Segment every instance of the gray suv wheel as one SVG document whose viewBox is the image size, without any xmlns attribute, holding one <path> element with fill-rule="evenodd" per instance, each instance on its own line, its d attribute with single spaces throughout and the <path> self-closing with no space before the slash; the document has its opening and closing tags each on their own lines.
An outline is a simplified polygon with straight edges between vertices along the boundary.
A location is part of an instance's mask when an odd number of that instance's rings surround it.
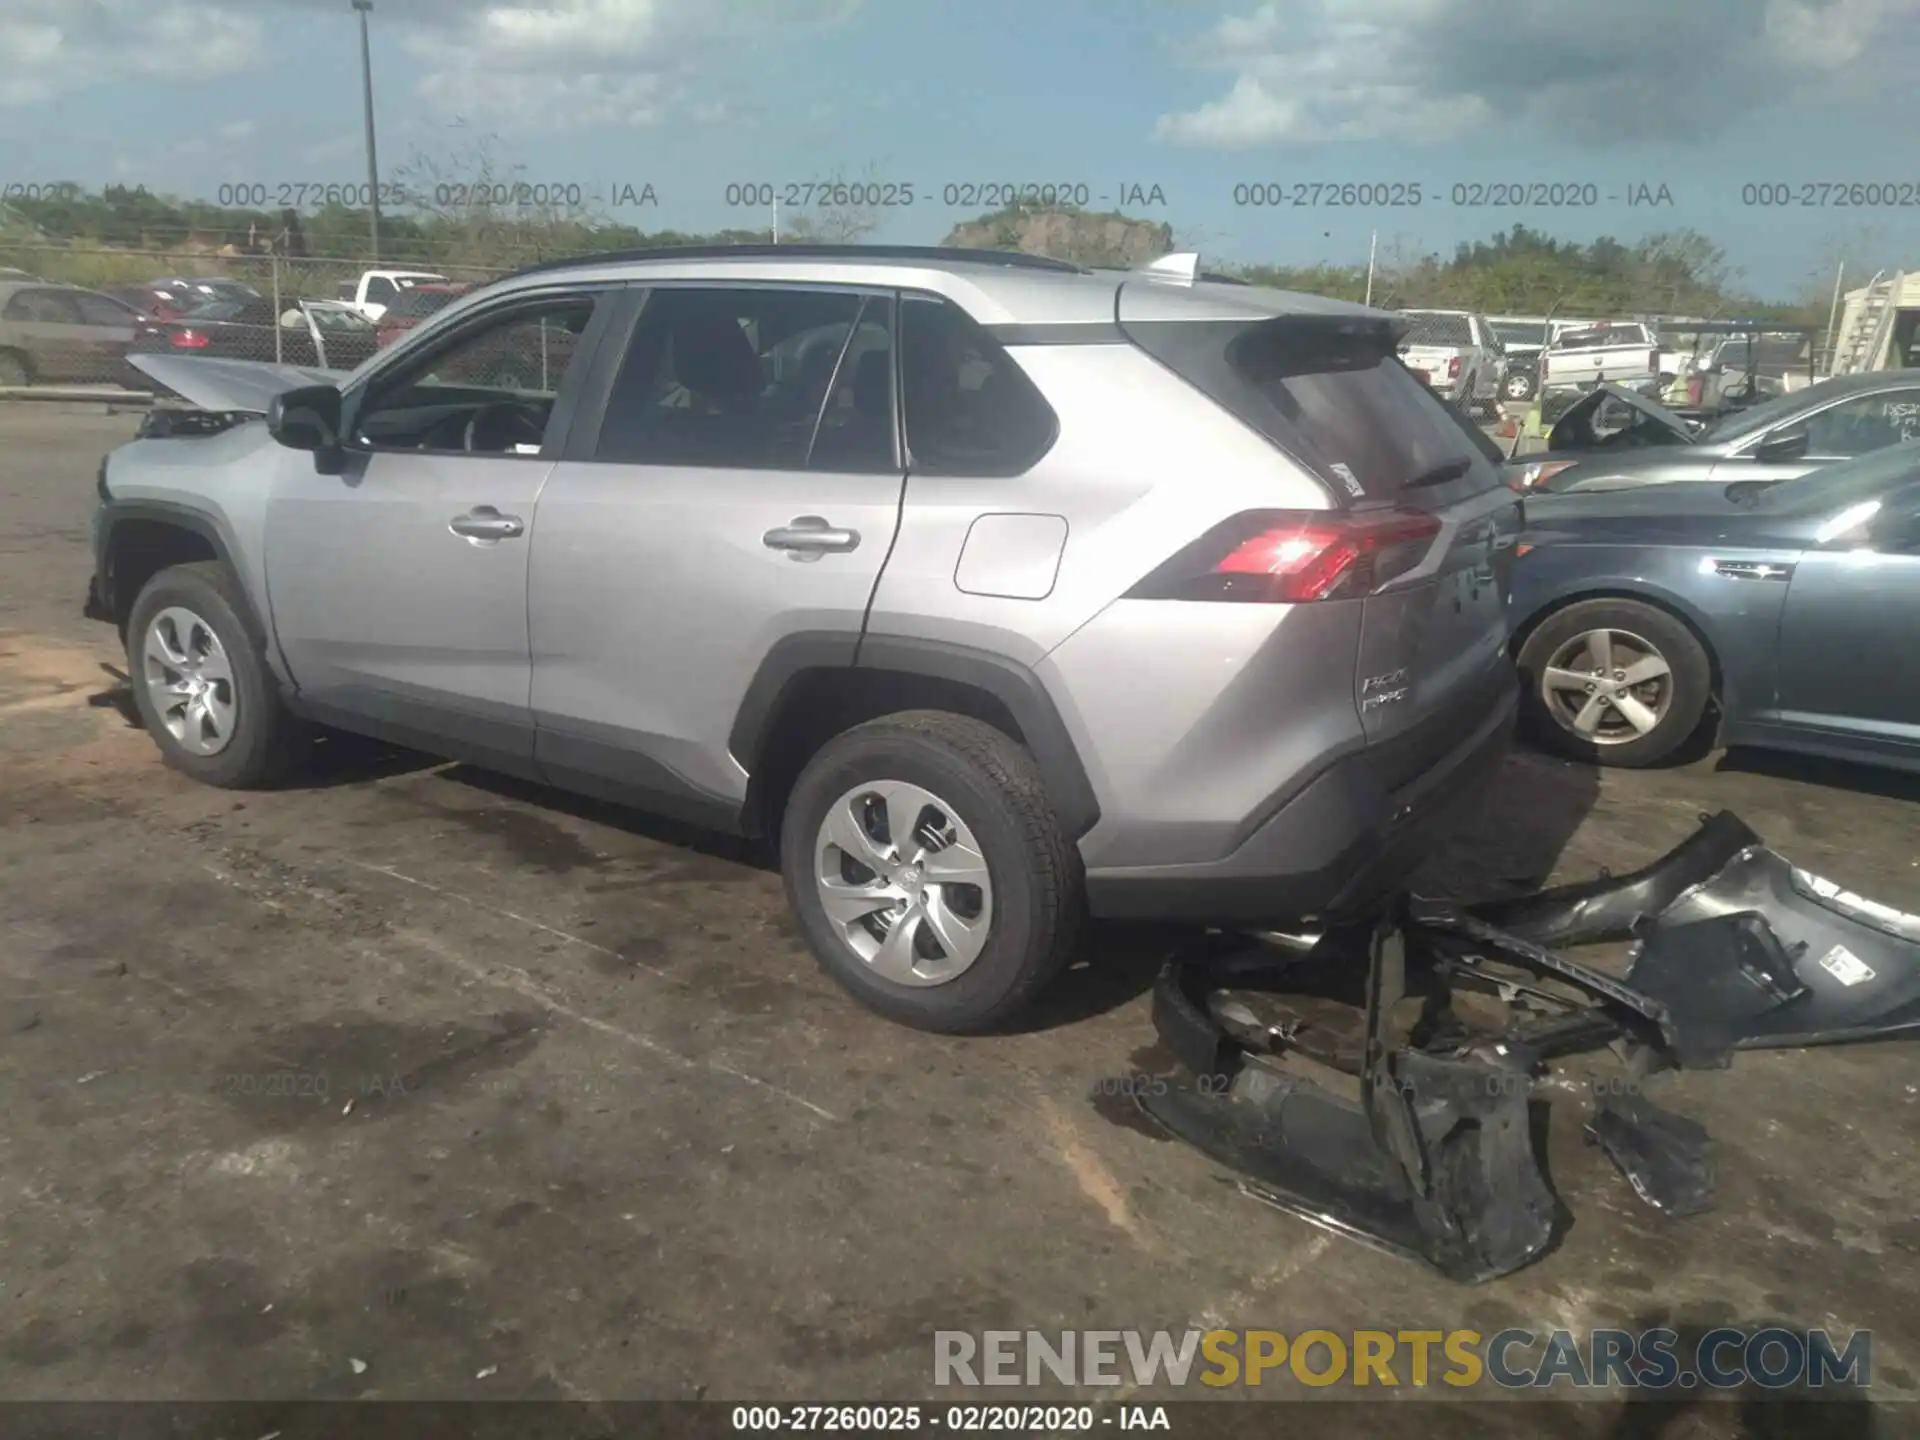
<svg viewBox="0 0 1920 1440">
<path fill-rule="evenodd" d="M 126 632 L 129 674 L 135 702 L 145 726 L 169 764 L 201 782 L 226 788 L 254 788 L 282 778 L 307 751 L 308 732 L 284 708 L 259 640 L 241 617 L 244 602 L 227 568 L 216 562 L 198 562 L 163 569 L 148 581 L 133 604 Z"/>
<path fill-rule="evenodd" d="M 782 872 L 790 902 L 810 948 L 827 973 L 872 1009 L 916 1028 L 957 1034 L 990 1029 L 1027 1004 L 1060 970 L 1077 939 L 1083 889 L 1077 851 L 1059 830 L 1038 771 L 1025 748 L 995 728 L 970 717 L 929 711 L 900 713 L 858 726 L 827 743 L 804 769 L 787 803 L 781 837 Z"/>
</svg>

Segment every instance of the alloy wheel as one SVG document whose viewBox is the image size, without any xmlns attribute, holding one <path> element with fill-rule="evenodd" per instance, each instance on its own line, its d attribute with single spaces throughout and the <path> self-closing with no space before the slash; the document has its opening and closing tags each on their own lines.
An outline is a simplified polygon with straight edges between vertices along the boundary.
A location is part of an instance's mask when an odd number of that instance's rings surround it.
<svg viewBox="0 0 1920 1440">
<path fill-rule="evenodd" d="M 1572 734 L 1597 745 L 1624 745 L 1651 733 L 1665 717 L 1673 700 L 1673 677 L 1670 663 L 1651 642 L 1631 632 L 1605 627 L 1575 635 L 1557 649 L 1540 675 L 1540 697 L 1555 721 Z"/>
<path fill-rule="evenodd" d="M 930 791 L 907 782 L 886 780 L 857 785 L 834 802 L 817 832 L 814 850 L 817 896 L 837 938 L 877 976 L 902 986 L 925 987 L 948 983 L 966 971 L 982 954 L 994 916 L 991 878 L 979 843 L 951 806 Z"/>
<path fill-rule="evenodd" d="M 232 666 L 215 631 L 202 617 L 181 606 L 160 609 L 149 623 L 142 643 L 143 678 L 152 707 L 169 733 L 190 754 L 203 757 L 221 753 L 233 739 L 237 720 L 237 699 Z"/>
</svg>

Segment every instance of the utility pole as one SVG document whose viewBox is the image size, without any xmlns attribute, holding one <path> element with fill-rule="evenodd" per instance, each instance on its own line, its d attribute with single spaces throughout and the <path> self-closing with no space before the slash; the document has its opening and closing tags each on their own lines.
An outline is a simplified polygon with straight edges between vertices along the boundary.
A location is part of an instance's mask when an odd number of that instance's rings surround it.
<svg viewBox="0 0 1920 1440">
<path fill-rule="evenodd" d="M 365 138 L 368 174 L 371 258 L 377 261 L 380 253 L 380 208 L 369 28 L 369 14 L 373 7 L 373 0 L 351 0 L 352 7 L 359 15 L 362 58 Z"/>
<path fill-rule="evenodd" d="M 1370 239 L 1369 256 L 1364 304 L 1370 307 L 1374 287 L 1375 267 L 1375 262 L 1377 250 L 1377 230 L 1370 233 Z"/>
</svg>

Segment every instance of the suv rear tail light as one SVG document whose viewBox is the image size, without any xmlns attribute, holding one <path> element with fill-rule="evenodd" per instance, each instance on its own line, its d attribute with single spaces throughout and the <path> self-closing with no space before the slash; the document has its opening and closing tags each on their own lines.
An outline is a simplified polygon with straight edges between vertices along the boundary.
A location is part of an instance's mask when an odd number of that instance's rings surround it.
<svg viewBox="0 0 1920 1440">
<path fill-rule="evenodd" d="M 1439 519 L 1417 511 L 1389 510 L 1369 513 L 1322 511 L 1259 511 L 1243 513 L 1217 526 L 1172 556 L 1131 589 L 1124 598 L 1251 603 L 1295 603 L 1363 597 L 1417 566 L 1442 530 Z"/>
<path fill-rule="evenodd" d="M 190 329 L 174 331 L 170 342 L 173 348 L 182 349 L 194 349 L 207 348 L 210 339 L 206 334 Z"/>
<path fill-rule="evenodd" d="M 1543 380 L 1549 375 L 1549 361 L 1543 351 L 1539 361 L 1539 376 Z"/>
<path fill-rule="evenodd" d="M 1462 366 L 1462 357 L 1457 354 L 1449 357 L 1447 373 L 1449 379 L 1458 379 Z"/>
<path fill-rule="evenodd" d="M 1649 350 L 1648 363 L 1648 372 L 1656 375 L 1660 374 L 1660 352 L 1656 349 Z"/>
</svg>

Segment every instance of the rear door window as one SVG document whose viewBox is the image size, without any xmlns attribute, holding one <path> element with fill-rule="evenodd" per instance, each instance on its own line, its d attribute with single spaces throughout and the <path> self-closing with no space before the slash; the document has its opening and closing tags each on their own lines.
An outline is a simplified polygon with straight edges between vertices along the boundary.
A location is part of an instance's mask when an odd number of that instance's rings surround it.
<svg viewBox="0 0 1920 1440">
<path fill-rule="evenodd" d="M 854 292 L 766 287 L 689 287 L 658 288 L 646 300 L 607 403 L 593 458 L 607 462 L 733 469 L 826 469 L 859 473 L 897 471 L 894 419 L 890 297 Z"/>
</svg>

